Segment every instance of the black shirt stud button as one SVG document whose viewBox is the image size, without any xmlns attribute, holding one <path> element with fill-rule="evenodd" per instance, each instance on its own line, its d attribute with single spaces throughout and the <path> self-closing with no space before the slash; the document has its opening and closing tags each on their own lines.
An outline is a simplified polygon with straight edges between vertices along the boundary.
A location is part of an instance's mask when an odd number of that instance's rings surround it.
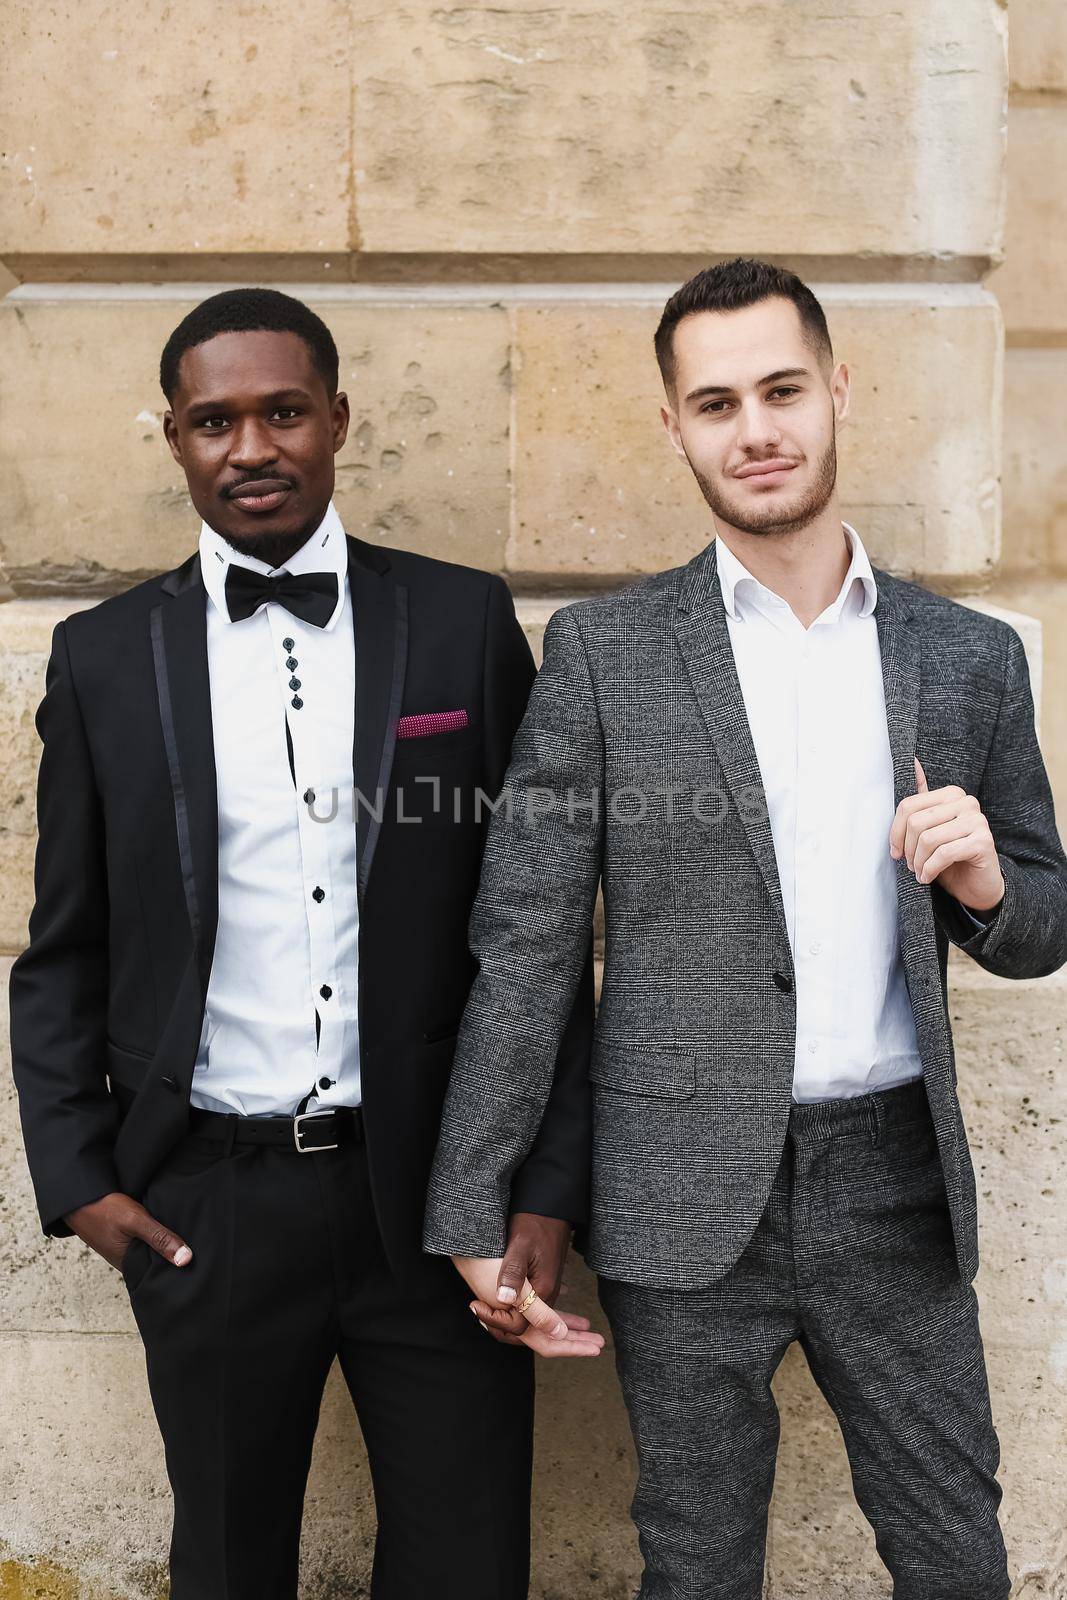
<svg viewBox="0 0 1067 1600">
<path fill-rule="evenodd" d="M 332 989 L 329 985 L 323 984 L 320 988 L 320 995 L 327 1000 L 332 997 Z"/>
<path fill-rule="evenodd" d="M 291 701 L 291 704 L 294 708 L 299 710 L 303 705 L 303 701 L 298 695 L 294 695 Z"/>
<path fill-rule="evenodd" d="M 301 680 L 300 680 L 294 676 L 289 679 L 289 687 L 294 690 L 298 690 L 301 686 Z"/>
<path fill-rule="evenodd" d="M 773 975 L 773 980 L 779 990 L 786 993 L 791 992 L 793 988 L 793 984 L 791 978 L 786 974 L 776 971 Z"/>
<path fill-rule="evenodd" d="M 303 800 L 306 804 L 310 805 L 314 803 L 316 798 L 316 792 L 311 788 L 304 791 Z"/>
<path fill-rule="evenodd" d="M 328 1077 L 324 1076 L 318 1080 L 318 1087 L 324 1090 L 328 1088 L 332 1085 L 333 1080 Z"/>
<path fill-rule="evenodd" d="M 320 886 L 316 886 L 312 893 L 312 897 L 317 903 L 321 903 L 325 897 L 325 891 Z"/>
<path fill-rule="evenodd" d="M 291 652 L 293 650 L 295 642 L 292 638 L 288 638 L 282 639 L 282 646 L 287 652 Z"/>
<path fill-rule="evenodd" d="M 285 664 L 286 668 L 291 671 L 295 670 L 298 664 L 298 660 L 294 656 L 290 655 L 286 659 Z"/>
</svg>

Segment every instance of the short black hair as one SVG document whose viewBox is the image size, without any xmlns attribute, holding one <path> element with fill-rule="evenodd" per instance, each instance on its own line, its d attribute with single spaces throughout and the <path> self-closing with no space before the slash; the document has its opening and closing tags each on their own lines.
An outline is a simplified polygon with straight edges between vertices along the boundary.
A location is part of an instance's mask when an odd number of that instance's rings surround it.
<svg viewBox="0 0 1067 1600">
<path fill-rule="evenodd" d="M 833 352 L 825 315 L 818 299 L 795 273 L 756 259 L 739 257 L 700 271 L 677 290 L 666 303 L 654 337 L 656 356 L 665 386 L 670 393 L 675 381 L 673 334 L 678 323 L 686 316 L 704 311 L 727 312 L 750 306 L 774 297 L 786 298 L 795 305 L 805 332 L 816 353 L 832 362 Z"/>
<path fill-rule="evenodd" d="M 217 293 L 198 304 L 176 327 L 165 344 L 160 361 L 160 383 L 169 403 L 177 390 L 180 359 L 186 351 L 224 333 L 252 331 L 274 331 L 294 333 L 304 340 L 332 400 L 338 389 L 338 352 L 332 335 L 323 320 L 300 300 L 279 291 L 265 288 L 236 288 Z"/>
</svg>

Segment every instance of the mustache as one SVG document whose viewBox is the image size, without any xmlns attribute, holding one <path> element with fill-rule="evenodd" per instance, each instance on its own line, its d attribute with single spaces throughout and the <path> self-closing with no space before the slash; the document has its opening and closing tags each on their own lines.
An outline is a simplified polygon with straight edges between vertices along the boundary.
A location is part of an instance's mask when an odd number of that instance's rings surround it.
<svg viewBox="0 0 1067 1600">
<path fill-rule="evenodd" d="M 296 481 L 288 475 L 274 471 L 262 472 L 252 474 L 248 474 L 236 481 L 227 485 L 220 491 L 223 497 L 231 497 L 238 493 L 247 485 L 267 481 L 285 486 L 291 489 L 297 487 Z"/>
</svg>

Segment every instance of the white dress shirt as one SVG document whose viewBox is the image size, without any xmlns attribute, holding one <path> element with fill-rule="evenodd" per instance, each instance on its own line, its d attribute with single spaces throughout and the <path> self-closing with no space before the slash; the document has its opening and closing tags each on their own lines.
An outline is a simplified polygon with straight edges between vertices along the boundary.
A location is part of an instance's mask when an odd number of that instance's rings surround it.
<svg viewBox="0 0 1067 1600">
<path fill-rule="evenodd" d="M 239 554 L 205 523 L 198 546 L 207 596 L 207 641 L 218 799 L 218 927 L 191 1097 L 193 1106 L 248 1115 L 291 1115 L 312 1088 L 311 1112 L 361 1102 L 357 999 L 358 924 L 356 834 L 353 809 L 354 641 L 344 530 L 332 503 L 318 529 L 282 570 Z M 224 591 L 231 562 L 262 573 L 332 571 L 338 575 L 339 600 L 325 628 L 306 623 L 274 601 L 236 623 L 230 620 Z M 286 723 L 291 734 L 295 781 L 287 752 Z"/>
<path fill-rule="evenodd" d="M 887 1088 L 921 1076 L 922 1067 L 898 941 L 896 867 L 889 853 L 889 833 L 896 807 L 875 609 L 878 589 L 859 534 L 845 524 L 852 560 L 838 596 L 806 630 L 784 600 L 753 577 L 720 537 L 717 541 L 717 567 L 733 652 L 766 796 L 796 981 L 796 1043 L 792 1098 L 800 1102 L 847 1097 Z"/>
</svg>

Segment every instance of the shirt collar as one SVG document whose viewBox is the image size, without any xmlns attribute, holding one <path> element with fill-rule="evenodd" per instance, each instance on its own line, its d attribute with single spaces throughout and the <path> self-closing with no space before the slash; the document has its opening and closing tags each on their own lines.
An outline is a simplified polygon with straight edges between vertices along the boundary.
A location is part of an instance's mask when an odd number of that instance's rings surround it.
<svg viewBox="0 0 1067 1600">
<path fill-rule="evenodd" d="M 334 628 L 344 604 L 348 557 L 344 528 L 332 500 L 321 522 L 303 546 L 280 568 L 273 568 L 257 558 L 239 553 L 205 522 L 201 526 L 199 549 L 203 578 L 209 597 L 225 622 L 231 622 L 225 596 L 226 577 L 230 565 L 239 565 L 268 576 L 283 570 L 293 574 L 315 571 L 334 572 L 338 578 L 338 601 L 324 631 Z"/>
<path fill-rule="evenodd" d="M 838 620 L 855 584 L 861 584 L 862 594 L 857 615 L 867 617 L 874 611 L 877 600 L 877 586 L 869 559 L 858 533 L 850 524 L 842 523 L 851 556 L 850 564 L 837 597 L 823 615 L 828 622 Z M 724 541 L 717 537 L 716 542 L 718 577 L 726 611 L 735 620 L 742 619 L 738 601 L 743 599 L 746 592 L 757 592 L 771 596 L 779 605 L 782 601 L 754 577 Z"/>
</svg>

